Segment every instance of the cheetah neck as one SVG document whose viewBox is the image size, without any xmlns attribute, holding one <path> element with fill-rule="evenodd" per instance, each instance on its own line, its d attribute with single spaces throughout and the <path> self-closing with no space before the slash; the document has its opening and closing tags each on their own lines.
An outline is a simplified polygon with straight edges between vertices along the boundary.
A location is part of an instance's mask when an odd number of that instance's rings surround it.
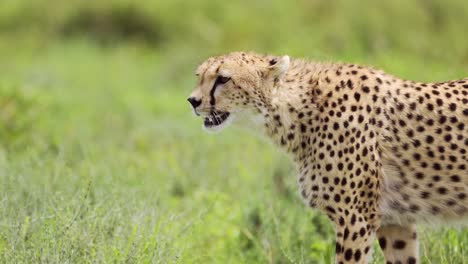
<svg viewBox="0 0 468 264">
<path fill-rule="evenodd" d="M 311 131 L 313 121 L 316 117 L 317 113 L 314 102 L 314 90 L 319 85 L 322 73 L 326 66 L 322 64 L 309 63 L 300 61 L 293 61 L 289 70 L 265 96 L 265 104 L 267 107 L 261 111 L 265 119 L 265 131 L 267 136 L 277 145 L 287 152 L 295 161 L 302 160 L 305 155 L 311 152 L 311 143 L 314 131 Z"/>
</svg>

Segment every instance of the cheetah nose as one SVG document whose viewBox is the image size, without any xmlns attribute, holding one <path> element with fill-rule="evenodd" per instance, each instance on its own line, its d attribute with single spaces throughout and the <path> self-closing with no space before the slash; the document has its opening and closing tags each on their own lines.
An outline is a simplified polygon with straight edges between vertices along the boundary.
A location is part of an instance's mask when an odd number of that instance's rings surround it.
<svg viewBox="0 0 468 264">
<path fill-rule="evenodd" d="M 189 103 L 193 106 L 194 109 L 201 105 L 202 101 L 198 99 L 197 99 L 194 97 L 190 97 L 187 99 Z"/>
</svg>

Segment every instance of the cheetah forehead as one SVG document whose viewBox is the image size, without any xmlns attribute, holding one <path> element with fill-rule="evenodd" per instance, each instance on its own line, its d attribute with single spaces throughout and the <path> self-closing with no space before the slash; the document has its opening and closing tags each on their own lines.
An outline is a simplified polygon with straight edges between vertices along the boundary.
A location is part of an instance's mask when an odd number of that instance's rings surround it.
<svg viewBox="0 0 468 264">
<path fill-rule="evenodd" d="M 197 68 L 196 73 L 197 75 L 201 75 L 212 70 L 221 68 L 221 71 L 226 70 L 221 67 L 224 64 L 229 67 L 229 71 L 235 71 L 238 66 L 240 69 L 248 65 L 252 67 L 266 67 L 269 65 L 269 61 L 273 60 L 277 57 L 270 55 L 265 55 L 259 54 L 252 52 L 233 52 L 228 54 L 217 56 L 211 57 L 202 62 Z M 228 72 L 224 72 L 227 74 Z"/>
</svg>

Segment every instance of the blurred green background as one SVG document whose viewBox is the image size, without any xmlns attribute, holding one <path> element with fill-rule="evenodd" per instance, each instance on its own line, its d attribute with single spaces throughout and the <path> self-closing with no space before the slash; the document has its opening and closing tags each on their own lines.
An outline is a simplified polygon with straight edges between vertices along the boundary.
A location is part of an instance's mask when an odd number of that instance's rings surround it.
<svg viewBox="0 0 468 264">
<path fill-rule="evenodd" d="M 296 178 L 288 159 L 259 137 L 234 128 L 217 135 L 208 135 L 201 130 L 201 120 L 192 117 L 186 98 L 195 85 L 194 71 L 197 64 L 209 56 L 238 50 L 287 55 L 321 61 L 342 61 L 372 65 L 404 78 L 422 81 L 438 81 L 468 77 L 468 1 L 404 0 L 382 1 L 341 1 L 311 0 L 307 1 L 261 0 L 242 1 L 122 0 L 111 1 L 1 0 L 0 5 L 0 263 L 330 263 L 334 253 L 333 228 L 325 217 L 303 205 L 297 193 Z M 423 263 L 468 263 L 468 231 L 464 229 L 432 229 L 421 227 L 421 252 Z M 380 250 L 376 247 L 375 263 L 382 263 Z"/>
</svg>

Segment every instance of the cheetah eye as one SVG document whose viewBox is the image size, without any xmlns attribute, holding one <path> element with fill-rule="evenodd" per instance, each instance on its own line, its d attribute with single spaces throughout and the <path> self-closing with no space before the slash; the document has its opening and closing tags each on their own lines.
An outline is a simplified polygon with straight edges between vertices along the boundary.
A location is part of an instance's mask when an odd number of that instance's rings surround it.
<svg viewBox="0 0 468 264">
<path fill-rule="evenodd" d="M 228 82 L 231 78 L 229 77 L 222 76 L 218 76 L 216 82 L 220 84 L 224 84 Z"/>
</svg>

